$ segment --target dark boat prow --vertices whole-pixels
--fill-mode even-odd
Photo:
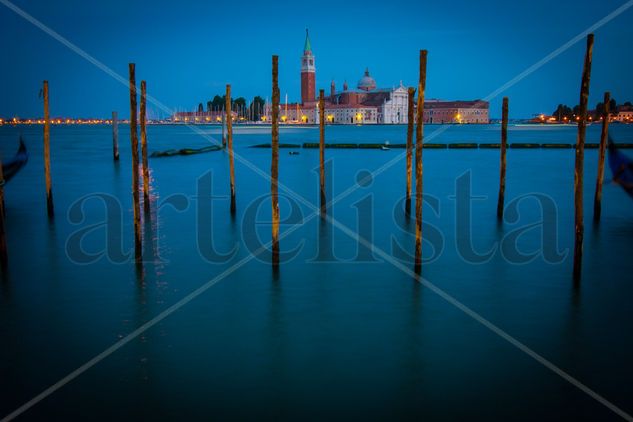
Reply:
[[[609,134],[608,145],[608,153],[609,166],[613,174],[613,181],[618,184],[633,198],[633,161],[628,157],[618,150],[611,136]]]
[[[20,139],[20,145],[16,154],[14,158],[2,164],[4,181],[5,183],[9,181],[25,166],[28,161],[28,153],[25,144],[21,136]]]

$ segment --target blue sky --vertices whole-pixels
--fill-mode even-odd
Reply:
[[[421,47],[429,51],[427,98],[458,99],[482,98],[622,4],[625,0],[500,1],[481,0],[441,2],[413,1],[269,1],[164,1],[12,0],[18,6],[126,78],[128,61],[137,63],[137,80],[146,79],[149,93],[173,109],[188,110],[224,91],[225,83],[232,83],[234,96],[271,96],[271,54],[280,55],[280,86],[282,97],[287,93],[291,102],[300,96],[299,60],[304,41],[305,27],[309,28],[317,69],[317,88],[328,89],[333,78],[340,88],[345,79],[353,88],[367,66],[380,87],[416,84],[418,52]],[[113,109],[127,117],[130,103],[127,88],[1,4],[0,5],[0,35],[3,60],[0,69],[0,116],[41,116],[39,93],[42,80],[49,79],[53,116],[108,117]],[[503,94],[510,97],[510,116],[516,118],[553,110],[559,102],[577,104],[585,44],[583,40]],[[620,102],[633,99],[633,28],[633,7],[596,32],[590,103],[593,107],[607,89]],[[500,115],[501,97],[491,100],[491,117]],[[149,112],[159,113],[155,106]]]

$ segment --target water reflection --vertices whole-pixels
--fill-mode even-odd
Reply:
[[[269,305],[267,323],[267,334],[264,339],[267,344],[269,360],[269,369],[271,374],[274,379],[281,379],[285,378],[285,369],[287,365],[287,349],[288,337],[287,339],[288,322],[285,317],[285,312],[282,285],[278,268],[276,272],[273,268],[272,282],[269,285]],[[283,384],[279,381],[278,385]]]

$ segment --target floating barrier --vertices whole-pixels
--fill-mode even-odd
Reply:
[[[213,145],[205,147],[199,149],[185,148],[177,150],[173,149],[165,151],[156,151],[151,154],[151,157],[154,158],[166,157],[182,155],[192,155],[220,150],[224,149],[220,146]]]
[[[451,149],[475,149],[479,147],[478,144],[474,143],[455,143],[451,144],[448,144],[448,148]]]
[[[364,143],[360,143],[359,145],[358,143],[358,148],[363,149],[381,149],[385,148],[390,149],[404,149],[406,148],[406,144],[402,143],[396,144],[390,144]]]
[[[326,144],[325,147],[328,148],[351,149],[355,149],[359,147],[358,144],[338,143],[334,143],[336,144]]]
[[[557,149],[569,149],[573,148],[573,145],[569,144],[548,143],[547,143],[541,145],[542,148]]]
[[[346,143],[328,143],[330,144],[325,144],[325,148],[351,149],[355,149],[359,147],[358,144]],[[318,149],[319,147],[319,143],[304,143],[303,146],[305,148],[314,148]],[[380,145],[381,144],[377,144],[379,149]]]
[[[541,146],[541,144],[531,143],[513,143],[508,146],[511,148],[530,149],[536,148],[540,148]]]
[[[423,149],[500,149],[501,144],[497,143],[455,143],[451,144],[439,143],[425,143]],[[392,149],[405,149],[407,144],[358,143],[360,144],[348,143],[327,143],[324,148],[347,149],[370,149],[379,150],[385,147]],[[518,149],[575,149],[575,144],[565,143],[513,143],[508,145],[509,148]],[[279,144],[279,148],[296,148],[319,149],[319,143],[311,143],[307,142],[302,144]],[[153,153],[151,156],[188,155],[185,153],[179,153],[175,150],[170,150],[163,153]],[[619,143],[617,148],[626,149],[633,149],[633,143]],[[249,148],[270,148],[272,144],[265,143],[251,146]],[[599,143],[587,143],[584,148],[593,149],[598,149]],[[167,154],[165,155],[155,155],[157,154]]]
[[[280,143],[278,148],[301,148],[300,144]],[[270,143],[266,143],[264,144],[259,144],[251,146],[250,148],[271,148],[271,144]],[[318,144],[316,144],[317,146],[318,148]]]

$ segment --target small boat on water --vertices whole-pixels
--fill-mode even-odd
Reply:
[[[25,145],[21,137],[20,140],[20,145],[16,154],[11,160],[2,163],[3,177],[5,183],[11,180],[26,164],[28,160],[28,153]]]
[[[633,161],[627,156],[618,150],[611,137],[609,135],[608,152],[608,156],[609,166],[613,174],[613,181],[618,184],[633,198]]]
[[[381,150],[388,150],[390,149],[389,145],[390,145],[389,141],[385,141],[385,144],[381,146]]]

